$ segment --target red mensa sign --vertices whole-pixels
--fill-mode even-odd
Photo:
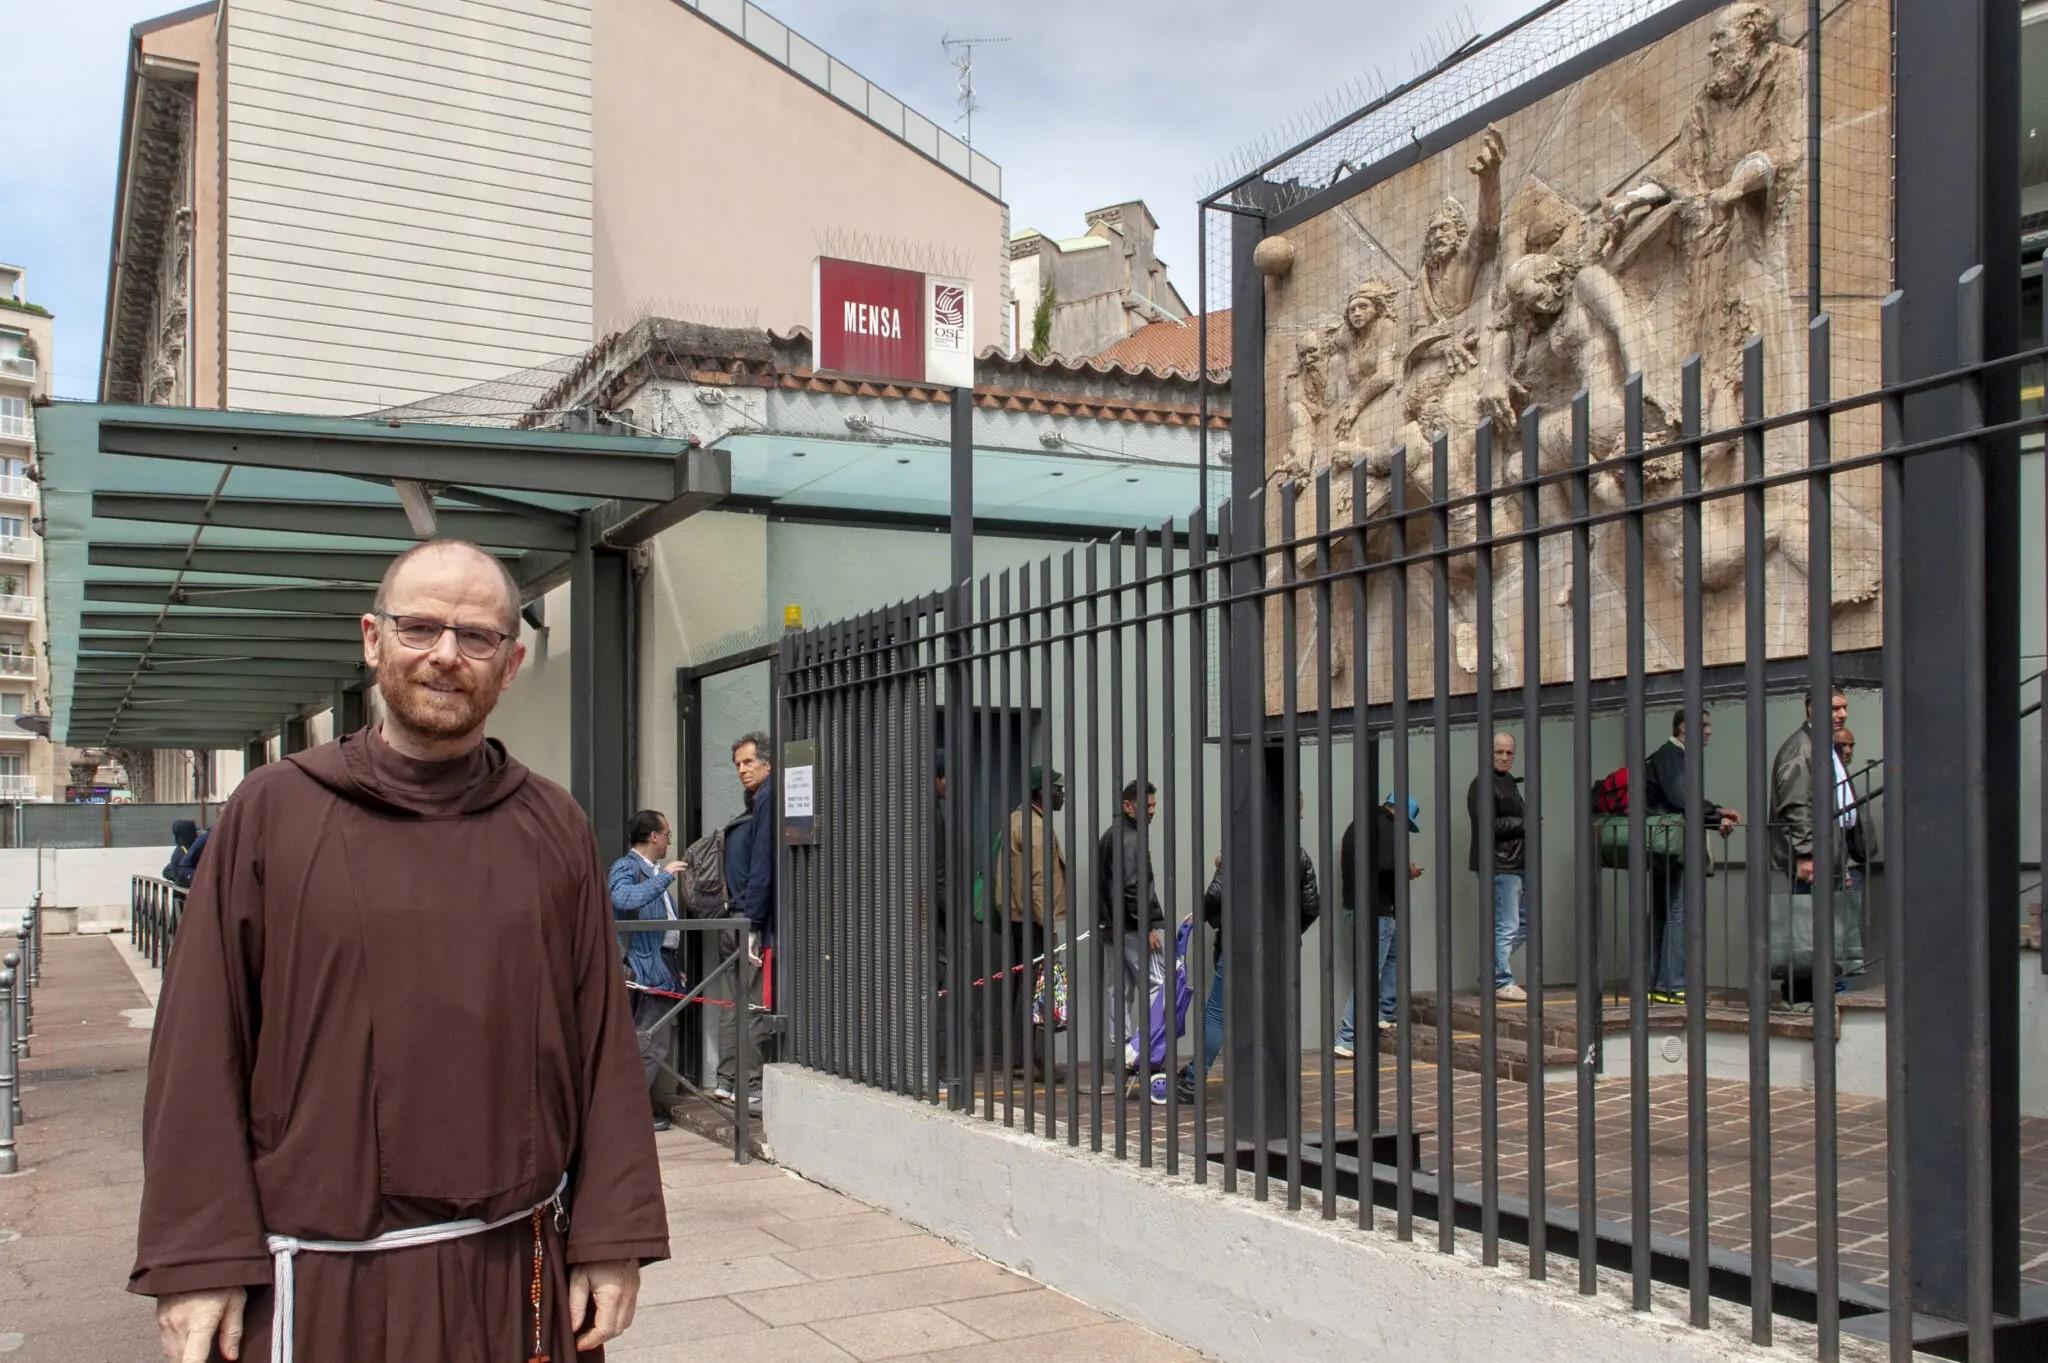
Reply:
[[[814,268],[813,369],[855,377],[954,386],[972,386],[972,288],[968,281],[829,257],[817,257]]]

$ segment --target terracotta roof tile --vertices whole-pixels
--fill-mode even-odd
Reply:
[[[1196,371],[1196,349],[1201,335],[1196,320],[1151,322],[1114,345],[1089,358],[1095,361],[1130,368],[1194,375]],[[1227,310],[1209,313],[1207,343],[1211,376],[1227,374],[1231,366],[1232,314]]]

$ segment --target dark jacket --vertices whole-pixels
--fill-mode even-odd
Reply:
[[[725,847],[725,868],[731,912],[748,918],[767,946],[773,944],[774,931],[775,803],[774,789],[775,779],[772,773],[749,799],[746,814],[728,826]]]
[[[196,822],[181,819],[172,822],[174,845],[162,873],[162,878],[177,884],[190,886],[189,876],[180,878],[184,859],[195,839],[197,828]]]
[[[1314,864],[1305,849],[1299,849],[1299,931],[1305,933],[1318,919],[1321,911],[1319,886]],[[1218,868],[1205,893],[1203,901],[1204,922],[1210,927],[1220,930],[1222,909],[1225,890],[1223,868]]]
[[[1120,912],[1125,931],[1139,931],[1164,926],[1165,918],[1158,896],[1158,878],[1140,838],[1141,830],[1136,818],[1120,815],[1099,840],[1097,857],[1098,921],[1105,930],[1113,926],[1112,912]],[[1141,923],[1138,895],[1141,867],[1143,871],[1149,903]]]
[[[1645,811],[1652,815],[1684,814],[1685,810],[1687,769],[1687,749],[1676,741],[1667,741],[1645,760]],[[1703,820],[1710,827],[1721,821],[1721,808],[1710,800],[1703,803]]]
[[[1396,841],[1400,831],[1393,813],[1382,806],[1374,808],[1371,849],[1374,893],[1372,901],[1364,906],[1368,915],[1393,914],[1396,891]],[[1341,839],[1339,872],[1343,898],[1347,911],[1354,911],[1359,903],[1355,881],[1355,844],[1356,822],[1347,827]]]
[[[607,890],[615,919],[661,921],[676,916],[670,896],[674,875],[650,863],[631,850],[611,864],[607,878]],[[665,934],[645,930],[621,936],[630,978],[645,987],[674,991],[678,984],[662,948]]]
[[[1520,789],[1520,778],[1510,773],[1492,772],[1493,790],[1494,872],[1520,874],[1525,869],[1525,808]],[[1478,794],[1479,778],[1475,778],[1468,790],[1468,816],[1472,830],[1472,842],[1468,858],[1468,869],[1478,872],[1479,833]]]
[[[176,884],[187,888],[191,887],[198,869],[200,858],[207,844],[210,830],[200,829],[191,839],[188,845],[182,844],[174,853],[164,872],[164,877]]]

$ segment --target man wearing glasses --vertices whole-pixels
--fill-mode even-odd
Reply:
[[[522,767],[483,726],[523,662],[517,588],[498,560],[470,544],[432,540],[394,560],[360,629],[382,703],[379,723],[251,772],[225,809],[193,883],[158,1011],[144,1116],[145,1182],[131,1290],[154,1297],[165,1358],[341,1359],[373,1363],[429,1358],[571,1358],[620,1334],[634,1316],[640,1264],[667,1256],[667,1230],[645,1087],[604,880],[588,820],[563,789]]]

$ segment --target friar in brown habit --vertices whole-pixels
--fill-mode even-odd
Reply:
[[[667,1256],[667,1224],[646,1095],[600,863],[588,820],[561,787],[527,770],[484,733],[485,720],[522,663],[516,587],[496,560],[470,544],[435,540],[394,561],[360,630],[383,704],[379,724],[251,772],[224,809],[192,887],[165,979],[151,1052],[143,1138],[145,1177],[132,1291],[155,1296],[164,1358],[180,1363],[221,1358],[326,1363],[489,1363],[591,1360],[632,1321],[641,1264]]]

